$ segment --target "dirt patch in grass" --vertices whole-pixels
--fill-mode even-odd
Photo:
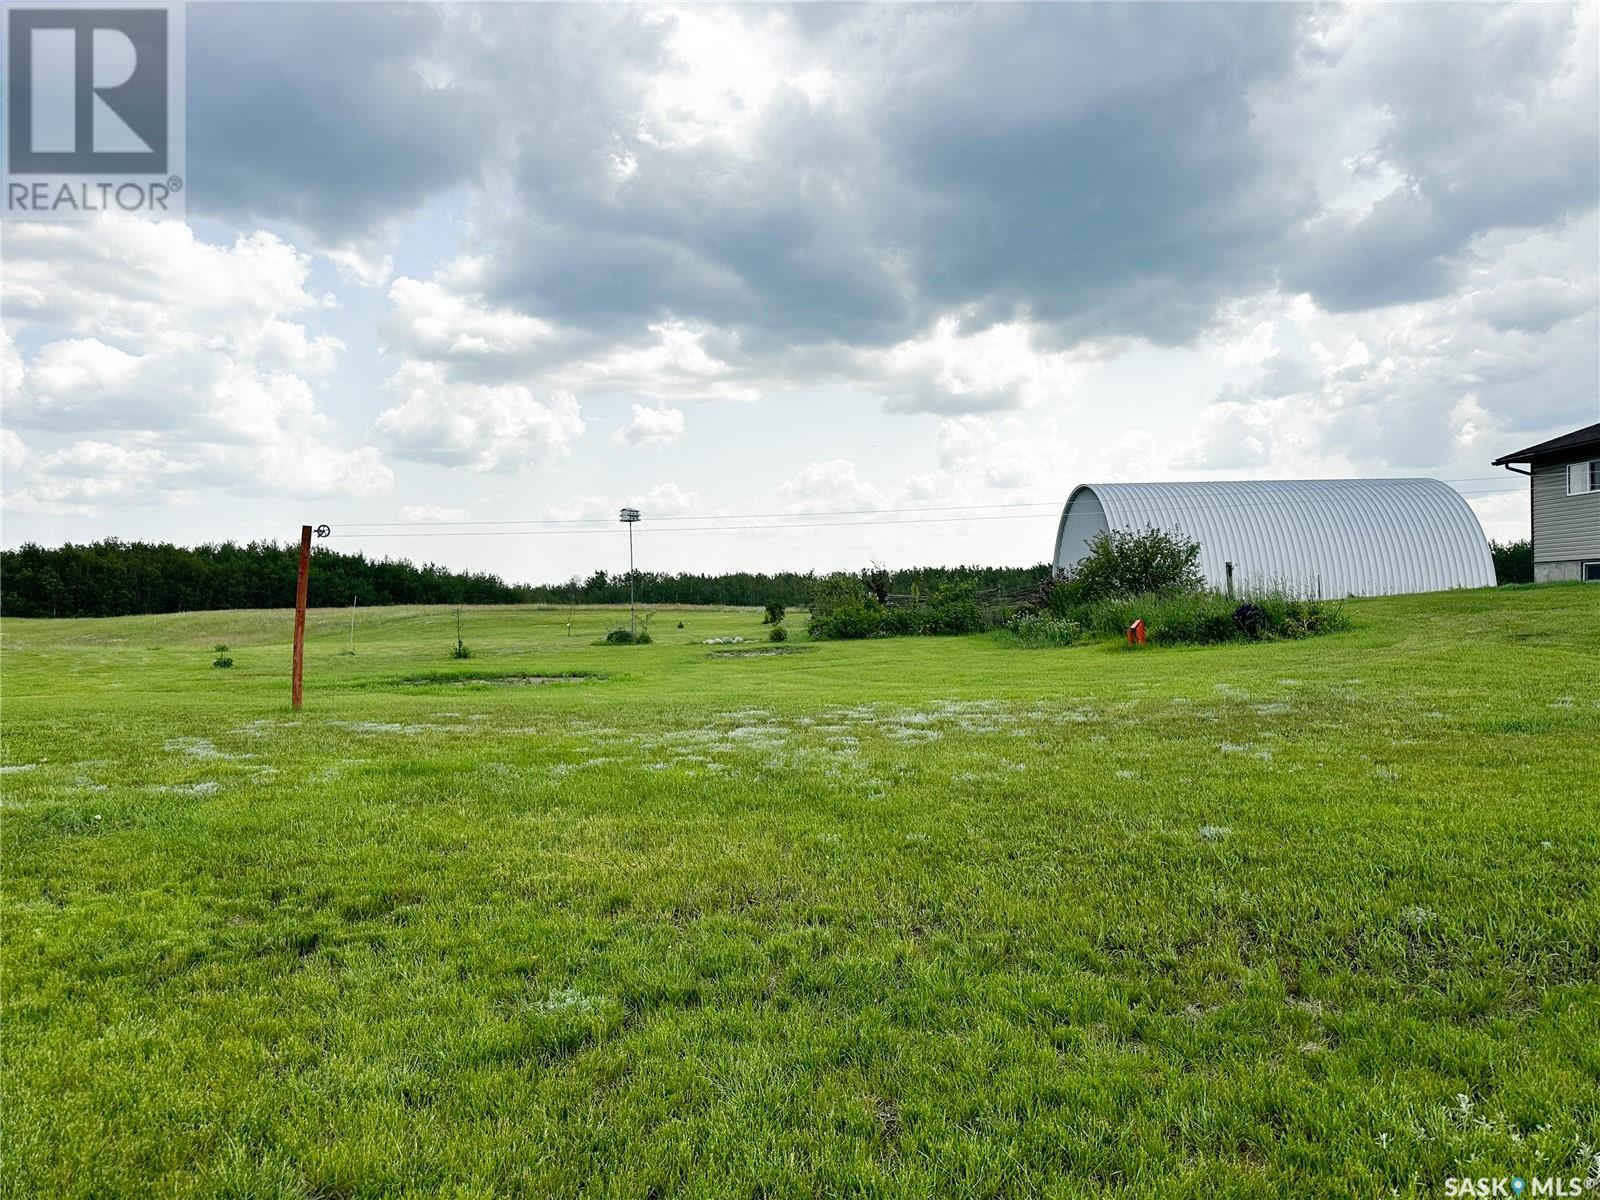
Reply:
[[[548,674],[527,672],[480,672],[437,672],[407,677],[394,681],[395,685],[413,688],[466,687],[525,687],[551,685],[576,684],[598,681],[601,676],[588,672],[569,672]]]
[[[735,658],[753,658],[790,655],[810,652],[813,647],[769,647],[740,650],[712,651],[707,657],[722,659]]]

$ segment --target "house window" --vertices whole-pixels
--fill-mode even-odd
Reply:
[[[1600,492],[1600,459],[1570,464],[1567,468],[1567,495],[1572,496]]]
[[[1584,562],[1581,567],[1582,579],[1589,582],[1600,582],[1600,561],[1591,561],[1589,562]]]

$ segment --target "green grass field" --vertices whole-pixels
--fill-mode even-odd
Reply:
[[[1442,1195],[1448,1175],[1600,1176],[1600,588],[1563,586],[1352,602],[1353,632],[1302,642],[1133,652],[1115,645],[1019,651],[999,636],[812,644],[798,631],[786,655],[728,656],[767,648],[754,610],[661,610],[652,647],[595,647],[616,612],[515,609],[467,611],[468,662],[453,662],[454,619],[441,608],[363,612],[347,655],[347,612],[312,614],[305,711],[288,708],[288,613],[238,612],[104,620],[3,622],[3,1189],[4,1196],[601,1197]],[[559,683],[502,680],[596,672]],[[237,665],[212,669],[221,642]]]

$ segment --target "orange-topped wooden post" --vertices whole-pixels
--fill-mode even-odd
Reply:
[[[292,685],[292,707],[296,710],[301,709],[303,698],[303,656],[309,573],[312,526],[302,526],[299,557],[293,642]]]

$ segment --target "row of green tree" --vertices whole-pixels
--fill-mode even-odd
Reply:
[[[293,605],[299,546],[269,541],[192,546],[109,540],[50,548],[30,544],[0,553],[0,605],[6,615],[22,617],[83,617],[244,608],[281,608]],[[315,548],[309,590],[312,606],[348,605],[354,599],[362,605],[513,602],[523,597],[495,575],[450,570]]]
[[[675,604],[805,607],[811,603],[819,578],[814,572],[733,572],[722,574],[638,572],[634,579],[636,602],[646,605]],[[890,595],[927,595],[951,579],[973,580],[980,589],[1013,591],[1036,587],[1051,574],[1046,564],[1023,568],[965,566],[892,569],[876,564],[857,574],[864,586],[882,599]],[[595,572],[586,579],[574,578],[562,584],[533,586],[519,589],[529,602],[544,603],[618,604],[630,601],[628,573]]]
[[[293,604],[298,546],[267,541],[190,546],[111,540],[46,548],[32,543],[0,553],[0,610],[17,617],[82,617],[243,608],[281,608]],[[629,601],[629,575],[602,571],[549,585],[514,585],[491,573],[466,572],[314,547],[309,593],[312,606],[468,603],[618,604]],[[640,571],[634,577],[635,596],[640,604],[809,605],[818,578],[812,572],[663,573]],[[961,567],[890,570],[877,565],[860,576],[872,592],[928,595],[952,577],[974,582],[982,589],[1012,591],[1036,586],[1051,574],[1044,564],[1028,568]]]

